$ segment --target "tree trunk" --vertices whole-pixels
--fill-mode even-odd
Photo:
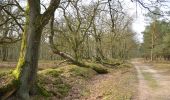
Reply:
[[[8,53],[8,49],[6,45],[3,45],[2,48],[2,61],[7,61]]]
[[[154,39],[156,30],[155,31],[156,25],[156,20],[154,18],[153,27],[152,25],[153,31],[154,32],[151,32],[152,39],[151,42],[151,61],[155,60],[154,59],[154,53],[153,52],[155,43]]]
[[[35,84],[37,73],[38,62],[39,52],[40,41],[41,39],[42,27],[40,27],[40,20],[39,22],[40,16],[40,0],[32,1],[34,0],[28,0],[29,7],[27,8],[30,8],[26,10],[28,10],[28,15],[26,15],[26,24],[23,36],[21,49],[20,53],[19,62],[18,62],[16,70],[14,72],[16,76],[17,77],[20,84],[19,85],[17,92],[17,96],[21,99],[25,100],[29,100],[29,94],[32,90]],[[31,8],[30,6],[31,4]]]
[[[27,8],[25,13],[26,19],[26,21],[23,35],[22,40],[21,49],[19,59],[17,66],[17,67],[13,72],[16,81],[17,79],[18,83],[16,91],[17,97],[20,100],[30,100],[29,97],[29,95],[33,93],[35,88],[33,87],[35,87],[38,65],[39,51],[41,36],[43,28],[49,21],[49,18],[50,20],[52,13],[53,15],[55,11],[58,7],[60,3],[60,0],[51,0],[50,3],[50,4],[46,10],[43,14],[40,14],[40,0],[27,0],[28,2]],[[12,92],[11,95],[13,94]],[[13,84],[12,86],[14,86]],[[14,90],[13,92],[15,92]]]

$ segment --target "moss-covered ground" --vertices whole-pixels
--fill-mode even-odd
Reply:
[[[93,92],[90,92],[89,85],[97,80],[101,82],[102,84],[105,80],[109,81],[102,85],[104,86],[99,86],[100,91],[105,93],[102,95],[108,100],[112,100],[114,96],[114,98],[120,98],[116,100],[120,100],[125,97],[130,98],[133,96],[134,89],[133,89],[132,82],[135,84],[136,81],[134,75],[136,74],[131,72],[134,71],[129,63],[118,65],[120,66],[108,67],[104,66],[101,64],[89,62],[85,62],[92,67],[87,68],[81,67],[75,65],[69,64],[63,66],[55,67],[50,68],[44,67],[46,69],[40,69],[38,73],[38,83],[37,81],[38,90],[41,95],[35,96],[32,97],[33,100],[41,99],[42,100],[54,100],[59,99],[63,100],[82,99],[87,96],[93,95]],[[3,68],[0,72],[1,82],[3,82],[4,77],[2,77],[4,73],[8,73],[12,70],[8,68]],[[105,76],[109,75],[108,76],[112,75],[112,79],[108,78],[109,77],[101,78],[97,78],[99,76]],[[91,85],[94,86],[98,84],[99,83],[95,83]],[[7,76],[9,77],[5,79],[7,79],[11,76]],[[132,90],[127,90],[131,88]],[[128,88],[126,87],[131,86]],[[97,79],[93,80],[95,78]]]

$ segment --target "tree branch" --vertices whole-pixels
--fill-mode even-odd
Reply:
[[[60,0],[51,0],[50,3],[50,4],[46,11],[42,14],[42,18],[41,27],[45,27],[43,26],[45,25],[50,21],[48,20],[52,17],[51,16],[59,6],[60,2]]]

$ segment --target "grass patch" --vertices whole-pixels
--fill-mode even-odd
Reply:
[[[126,72],[127,68],[122,68],[118,70],[120,71],[116,74],[114,80],[113,78],[114,83],[112,87],[113,88],[108,88],[104,94],[104,96],[103,100],[132,100],[134,97],[135,99],[135,97],[137,90],[137,79],[136,74],[137,74],[134,68],[132,67],[127,69],[130,71]]]
[[[143,75],[145,80],[147,80],[148,85],[153,89],[157,88],[158,86],[157,82],[154,78],[151,73],[147,72],[142,72]]]
[[[153,63],[154,66],[159,69],[170,69],[170,64],[168,63]]]

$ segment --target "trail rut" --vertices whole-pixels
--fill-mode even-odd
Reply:
[[[138,73],[138,77],[139,81],[138,90],[139,91],[138,96],[136,99],[139,100],[170,100],[170,76],[168,75],[162,74],[161,71],[155,69],[154,70],[152,65],[146,64],[140,61],[136,60],[137,61],[132,61],[132,62],[134,65]]]

